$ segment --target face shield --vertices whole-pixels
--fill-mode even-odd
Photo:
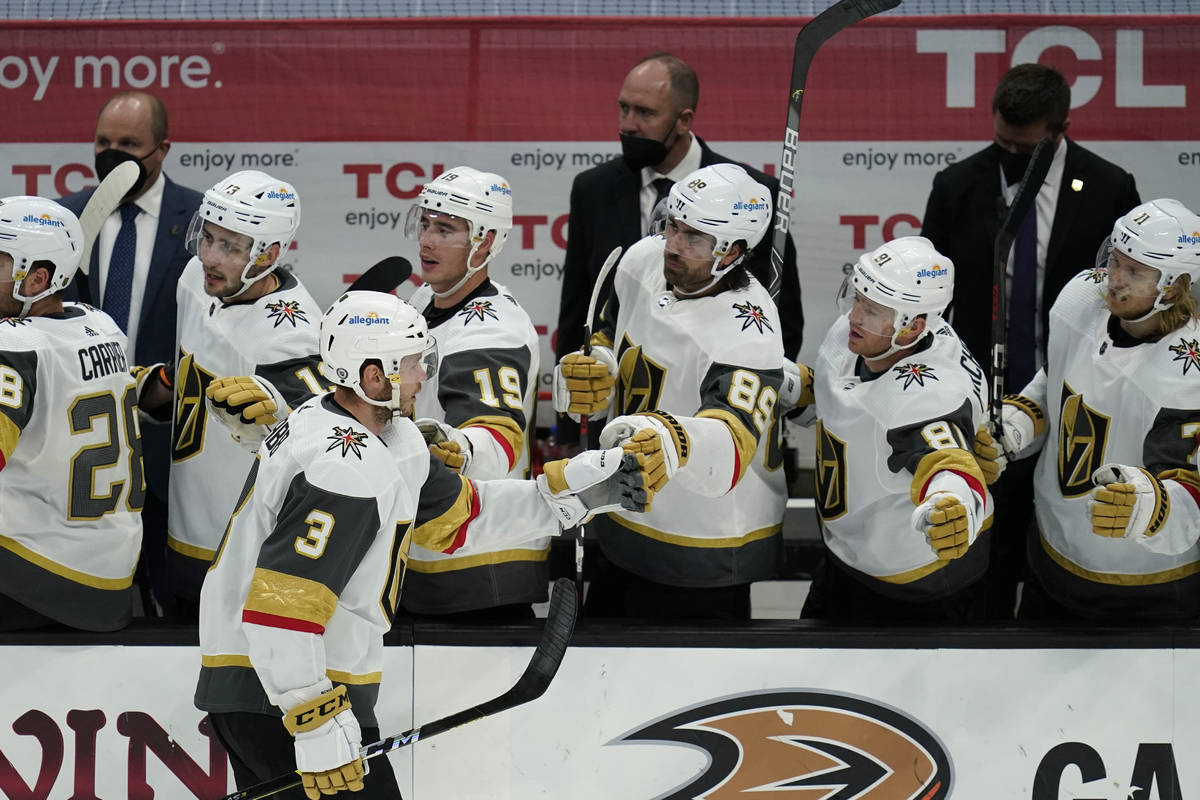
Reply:
[[[470,228],[471,224],[468,220],[443,212],[427,209],[417,203],[410,207],[406,218],[404,233],[406,239],[417,242],[419,247],[427,244],[436,248],[459,248],[466,249],[471,246]]]
[[[852,325],[864,332],[877,336],[892,337],[895,330],[895,310],[870,300],[855,290],[851,276],[846,276],[837,297],[837,307],[840,314],[846,316]]]
[[[714,236],[699,231],[671,217],[666,217],[662,223],[662,232],[666,239],[665,251],[687,260],[699,262],[710,262],[719,257],[715,252],[717,244]]]
[[[1100,285],[1100,291],[1105,298],[1120,303],[1131,301],[1142,301],[1158,297],[1163,288],[1159,286],[1161,274],[1159,269],[1141,263],[1123,253],[1113,250],[1108,253],[1105,276]]]
[[[193,216],[187,233],[186,246],[189,253],[198,257],[202,262],[210,264],[220,264],[242,272],[250,263],[254,247],[254,241],[252,237],[222,227],[204,219],[202,215],[198,213]]]

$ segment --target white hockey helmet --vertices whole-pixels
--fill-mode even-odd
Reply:
[[[673,185],[667,198],[666,211],[668,220],[676,220],[714,239],[711,253],[713,281],[697,293],[705,291],[736,265],[764,238],[772,219],[772,201],[769,189],[755,180],[738,164],[723,163],[704,167],[691,173]],[[722,265],[721,261],[738,241],[745,242],[743,254],[731,263]]]
[[[449,296],[458,290],[472,276],[484,268],[498,255],[506,241],[513,224],[512,192],[507,180],[498,174],[484,172],[465,165],[450,169],[426,183],[407,215],[405,227],[405,237],[418,242],[421,231],[420,222],[424,211],[436,212],[467,220],[470,224],[466,274],[453,288],[436,296]],[[489,230],[495,230],[495,236],[487,257],[479,266],[472,268],[469,263],[484,241]]]
[[[916,236],[896,238],[859,257],[845,281],[839,296],[839,309],[847,315],[857,295],[876,305],[893,310],[892,320],[880,320],[882,327],[874,330],[869,324],[863,327],[878,335],[886,335],[890,327],[892,346],[880,358],[903,348],[897,344],[897,339],[906,334],[913,320],[922,315],[927,317],[926,328],[930,329],[939,323],[953,296],[954,266],[951,260],[939,253],[927,238]]]
[[[438,362],[436,341],[430,332],[423,316],[407,302],[392,294],[372,291],[350,291],[337,298],[322,317],[319,327],[320,370],[324,376],[337,385],[352,389],[360,398],[373,405],[392,408],[394,414],[400,412],[399,386],[405,382],[402,370],[404,358],[417,354],[426,380],[435,374]],[[392,401],[379,401],[366,396],[360,384],[360,373],[364,362],[378,360],[393,386]]]
[[[190,253],[199,256],[204,223],[209,222],[251,238],[252,242],[248,259],[241,272],[242,287],[234,296],[240,295],[254,282],[267,276],[278,266],[296,234],[300,223],[301,209],[298,193],[292,185],[258,170],[243,170],[228,176],[206,191],[188,229],[187,246]],[[279,243],[279,255],[269,267],[253,277],[249,275],[272,245]]]
[[[1200,279],[1200,217],[1193,213],[1177,200],[1164,198],[1143,203],[1128,212],[1114,223],[1104,260],[1111,267],[1112,253],[1119,252],[1146,266],[1156,268],[1159,274],[1154,291],[1156,295],[1152,308],[1142,319],[1171,307],[1172,303],[1165,301],[1165,294],[1182,275],[1189,275],[1193,283]],[[1100,288],[1106,293],[1108,276]]]
[[[34,196],[14,196],[0,199],[0,251],[8,254],[12,259],[13,298],[24,305],[20,317],[26,316],[34,302],[60,291],[68,285],[78,269],[83,245],[83,232],[79,220],[73,212],[54,201]],[[52,262],[54,269],[48,287],[39,294],[28,297],[20,293],[20,285],[38,261]]]

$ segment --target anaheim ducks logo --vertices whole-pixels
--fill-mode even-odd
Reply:
[[[618,359],[620,391],[617,401],[621,414],[628,414],[657,409],[666,375],[666,369],[644,355],[642,348],[633,344],[626,334],[618,350]]]
[[[622,736],[613,743],[659,741],[701,749],[708,755],[708,765],[702,774],[685,784],[659,796],[657,800],[731,800],[758,796],[781,800],[940,800],[949,796],[952,783],[951,759],[936,736],[914,719],[897,710],[858,697],[798,689],[725,698],[674,713]]]
[[[1093,487],[1092,474],[1105,462],[1104,455],[1111,419],[1087,405],[1080,394],[1076,394],[1065,381],[1061,393],[1059,434],[1058,475],[1061,493],[1064,498],[1076,497],[1089,493]]]
[[[846,443],[824,429],[823,421],[818,421],[816,429],[816,480],[818,512],[823,521],[835,520],[847,512],[846,488]]]

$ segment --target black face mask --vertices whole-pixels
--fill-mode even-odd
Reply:
[[[991,146],[997,155],[1007,185],[1011,185],[1019,182],[1023,176],[1032,158],[1032,154],[1012,153],[994,142]]]
[[[627,166],[634,171],[638,171],[645,167],[651,167],[661,163],[667,156],[669,149],[665,143],[674,131],[679,117],[667,133],[663,140],[657,140],[623,133],[619,133],[622,150],[622,157]]]
[[[95,168],[98,178],[101,182],[119,165],[127,161],[132,161],[138,163],[139,173],[138,179],[127,193],[123,199],[127,199],[135,196],[142,190],[148,175],[143,161],[157,150],[157,145],[150,153],[140,158],[132,154],[119,150],[111,148],[103,150],[95,155]]]

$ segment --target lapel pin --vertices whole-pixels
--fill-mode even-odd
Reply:
[[[1073,191],[1078,192],[1082,190],[1083,186],[1083,181],[1077,178],[1071,180],[1071,187]]]
[[[179,235],[180,229],[178,225],[173,225],[170,229],[170,236],[175,237]]]

